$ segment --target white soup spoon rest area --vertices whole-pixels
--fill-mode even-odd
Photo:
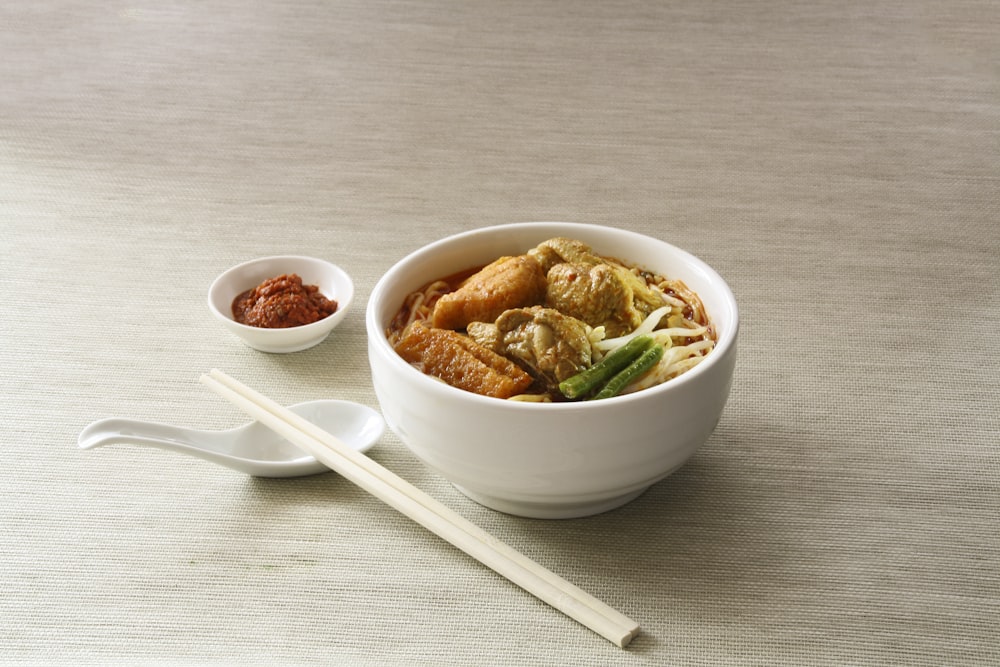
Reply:
[[[121,418],[110,418],[97,421],[84,428],[78,437],[78,446],[83,449],[115,444],[128,444],[152,447],[191,455],[257,477],[280,478],[312,475],[330,471],[327,467],[259,422],[254,422],[229,430],[207,431],[184,428],[166,424]],[[295,404],[289,409],[338,438],[348,446],[360,452],[366,452],[382,437],[386,424],[379,413],[370,407],[350,401],[324,399]]]

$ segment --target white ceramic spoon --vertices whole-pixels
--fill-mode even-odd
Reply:
[[[113,444],[131,444],[147,446],[188,454],[258,477],[293,477],[328,472],[329,468],[258,422],[253,422],[237,428],[221,431],[203,431],[156,423],[119,418],[111,418],[94,422],[83,429],[78,438],[78,446],[84,449]],[[327,399],[307,402],[290,406],[291,410],[334,435],[350,447],[363,452],[372,447],[384,433],[385,423],[380,414],[371,408],[354,402]]]

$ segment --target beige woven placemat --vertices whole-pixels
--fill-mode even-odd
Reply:
[[[230,2],[98,5],[13,1],[0,9],[0,294],[0,452],[0,664],[681,665],[999,664],[1000,500],[1000,314],[998,172],[1000,11],[988,3],[594,3]],[[569,220],[625,227],[672,241],[709,261],[730,281],[742,309],[741,355],[729,405],[715,434],[690,464],[625,508],[592,518],[553,522],[517,519],[477,507],[420,464],[388,433],[371,456],[531,557],[641,622],[645,632],[622,652],[332,475],[293,480],[257,480],[178,455],[124,446],[81,453],[75,435],[91,420],[116,415],[221,429],[243,420],[197,381],[216,366],[285,404],[325,396],[376,404],[365,358],[364,302],[380,274],[402,255],[445,234],[484,225],[525,220]],[[294,356],[265,355],[243,347],[210,319],[204,296],[213,276],[240,260],[277,253],[309,253],[333,260],[354,275],[358,293],[353,313],[325,344]]]

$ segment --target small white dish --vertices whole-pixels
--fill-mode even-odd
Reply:
[[[282,255],[254,259],[230,268],[215,279],[208,292],[208,306],[213,315],[232,333],[256,350],[272,353],[288,353],[308,349],[322,342],[344,319],[353,301],[354,287],[350,276],[341,268],[327,261],[306,256]],[[250,326],[238,322],[233,318],[232,305],[235,297],[267,280],[281,274],[298,274],[306,285],[317,285],[320,293],[339,304],[336,312],[314,323],[286,328],[266,328]]]

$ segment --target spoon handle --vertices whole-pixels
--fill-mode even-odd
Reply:
[[[166,449],[188,451],[194,449],[185,443],[195,439],[200,439],[197,432],[169,425],[118,418],[111,418],[94,422],[83,429],[78,437],[78,446],[84,449],[113,444],[129,443],[160,447]]]
[[[201,432],[168,425],[117,418],[112,418],[95,422],[85,428],[78,437],[78,447],[86,449],[115,444],[126,444],[144,446],[187,455],[255,476],[296,476],[300,473],[295,462],[289,462],[284,471],[281,465],[250,461],[235,457],[217,449],[221,443]]]

